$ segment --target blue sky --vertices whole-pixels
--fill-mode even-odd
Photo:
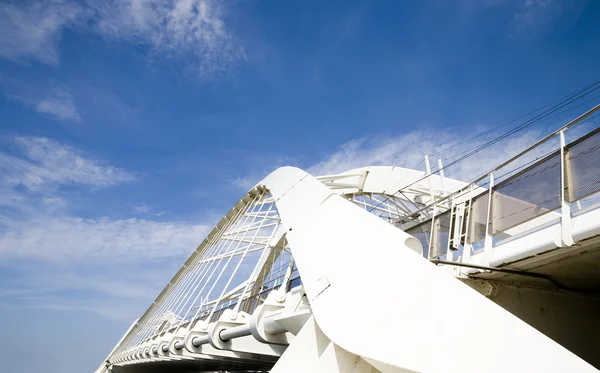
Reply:
[[[142,313],[215,222],[258,180],[280,165],[294,165],[319,175],[371,164],[417,165],[425,154],[431,154],[474,134],[484,132],[600,79],[600,2],[580,0],[314,1],[103,0],[5,1],[0,2],[0,285],[0,355],[8,372],[78,372],[94,370],[133,320]],[[593,94],[572,111],[539,124],[460,165],[451,176],[464,177],[481,172],[597,102]]]

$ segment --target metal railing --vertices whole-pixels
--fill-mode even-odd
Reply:
[[[562,247],[574,244],[570,233],[571,223],[571,204],[581,208],[581,201],[593,194],[600,192],[600,128],[592,131],[569,144],[565,140],[565,132],[572,127],[600,110],[598,105],[505,162],[478,178],[470,184],[453,193],[438,199],[414,214],[421,214],[425,211],[433,211],[433,218],[408,228],[406,232],[420,240],[424,248],[424,256],[431,259],[453,260],[455,256],[461,255],[464,262],[472,253],[489,252],[500,240],[530,231],[553,220],[560,220]],[[540,159],[528,160],[532,153],[548,149],[549,141],[558,138],[559,146]],[[498,173],[511,167],[511,171],[502,175]],[[395,222],[401,226],[409,220]],[[501,182],[495,183],[500,176],[504,177]],[[436,208],[443,203],[447,208]]]

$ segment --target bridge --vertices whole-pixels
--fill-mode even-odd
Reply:
[[[446,177],[441,163],[434,172],[427,158],[425,172],[390,166],[364,167],[335,175],[315,176],[292,166],[277,169],[245,194],[211,231],[143,315],[133,323],[96,372],[331,372],[597,372],[600,367],[600,208],[600,128],[567,143],[565,134],[600,110],[598,105],[470,183]]]

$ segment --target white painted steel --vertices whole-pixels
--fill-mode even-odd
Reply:
[[[596,372],[595,368],[527,324],[435,266],[414,252],[420,245],[416,239],[349,204],[313,177],[298,169],[281,167],[263,181],[274,197],[284,226],[288,229],[287,238],[300,271],[315,320],[327,338],[340,347],[369,361],[381,371],[453,372],[563,372],[567,371]],[[484,343],[479,342],[482,334],[492,328],[495,338],[486,338]],[[459,346],[464,351],[468,345],[469,354],[458,353],[452,346]],[[444,310],[454,310],[451,324]],[[364,327],[348,327],[362,322]]]
[[[198,347],[192,345],[192,340],[203,340],[212,344],[219,344],[206,334],[213,325],[210,320],[217,304],[227,299],[245,299],[261,268],[267,265],[265,261],[274,246],[278,245],[286,231],[278,228],[279,218],[269,214],[273,204],[264,215],[255,207],[274,202],[267,195],[269,187],[263,183],[254,188],[226,215],[175,277],[112,355],[113,363],[133,364],[154,359],[168,360],[187,356],[188,346],[191,353],[208,352],[213,356],[219,353],[206,344]],[[426,203],[432,191],[429,185],[435,186],[437,195],[441,182],[435,175],[431,181],[416,183],[423,176],[423,172],[394,167],[379,166],[364,168],[322,178],[332,190],[358,204],[357,195],[368,196],[370,202],[361,201],[364,208],[382,216],[386,214],[397,218],[413,211],[415,203]],[[267,245],[248,279],[224,295],[224,293],[242,261],[238,262],[229,278],[215,299],[208,302],[212,290],[222,277],[233,254],[238,253],[243,259],[252,244]],[[296,330],[300,328],[295,320],[306,320],[301,311],[299,316],[290,315],[277,319]],[[395,199],[386,191],[408,184],[415,183],[401,198]],[[218,322],[238,323],[239,301],[233,311],[228,313],[229,321],[220,317]],[[273,226],[270,237],[263,238],[256,236],[263,226]],[[193,325],[189,320],[196,320],[203,308],[209,310],[206,320]],[[286,285],[290,280],[294,261],[292,257],[282,282]],[[276,338],[267,334],[262,337],[263,342],[272,340],[275,344],[281,337]],[[281,331],[276,325],[269,321],[264,324],[272,330]],[[454,187],[465,184],[448,178],[447,182]],[[277,188],[288,185],[285,177],[277,182]],[[285,300],[285,291],[279,291],[278,299]],[[413,239],[414,248],[418,250],[421,245]],[[226,263],[221,268],[214,263]],[[180,349],[182,345],[187,346],[185,350]]]
[[[490,266],[500,266],[514,262],[546,252],[560,248],[561,237],[562,231],[560,218],[556,218],[537,229],[513,238],[504,243],[500,242],[495,248],[490,260]],[[576,242],[600,235],[600,206],[592,206],[592,207],[581,211],[575,216],[571,218],[571,232],[572,236]],[[472,260],[477,263],[478,255],[474,255]],[[477,272],[469,270],[469,273]]]
[[[281,357],[273,371],[287,371],[293,360],[305,362],[304,370],[320,371],[445,372],[591,372],[597,370],[581,359],[422,257],[421,242],[390,223],[411,216],[408,227],[451,208],[450,219],[456,222],[446,255],[448,259],[496,266],[554,249],[564,244],[567,231],[577,241],[600,233],[600,210],[582,210],[570,220],[553,211],[505,231],[516,236],[503,242],[493,242],[488,223],[483,253],[468,254],[459,256],[461,227],[469,221],[463,205],[483,189],[440,176],[397,167],[378,166],[356,169],[337,175],[314,177],[297,168],[285,167],[276,170],[259,183],[232,209],[209,235],[136,325],[130,329],[108,357],[112,365],[125,365],[159,361],[239,359],[250,363],[257,357]],[[293,254],[282,270],[281,287],[273,286],[263,303],[249,314],[240,309],[242,302],[264,290],[257,288],[270,270],[279,251]],[[229,289],[245,258],[252,253],[260,254],[245,279]],[[286,292],[296,265],[304,286]],[[457,194],[446,195],[446,190],[466,189]],[[218,282],[224,283],[215,296],[211,295]],[[482,339],[487,330],[495,337]],[[240,261],[228,267],[235,255]],[[233,305],[223,312],[216,307]],[[97,372],[105,372],[108,368],[101,366]],[[488,207],[487,221],[493,218]],[[325,341],[321,347],[311,345]]]

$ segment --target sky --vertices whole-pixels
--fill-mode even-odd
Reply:
[[[421,169],[425,153],[448,159],[499,134],[493,129],[600,79],[600,2],[581,0],[278,1],[272,0],[86,0],[0,1],[0,329],[0,352],[5,370],[14,373],[46,372],[75,373],[95,370],[134,319],[142,314],[212,227],[256,182],[278,167],[291,164],[316,174],[328,174],[368,165],[395,165]],[[597,103],[599,93],[582,98],[572,110],[531,127],[449,170],[451,177],[466,178],[483,172]],[[449,150],[445,149],[479,133],[477,139]]]

